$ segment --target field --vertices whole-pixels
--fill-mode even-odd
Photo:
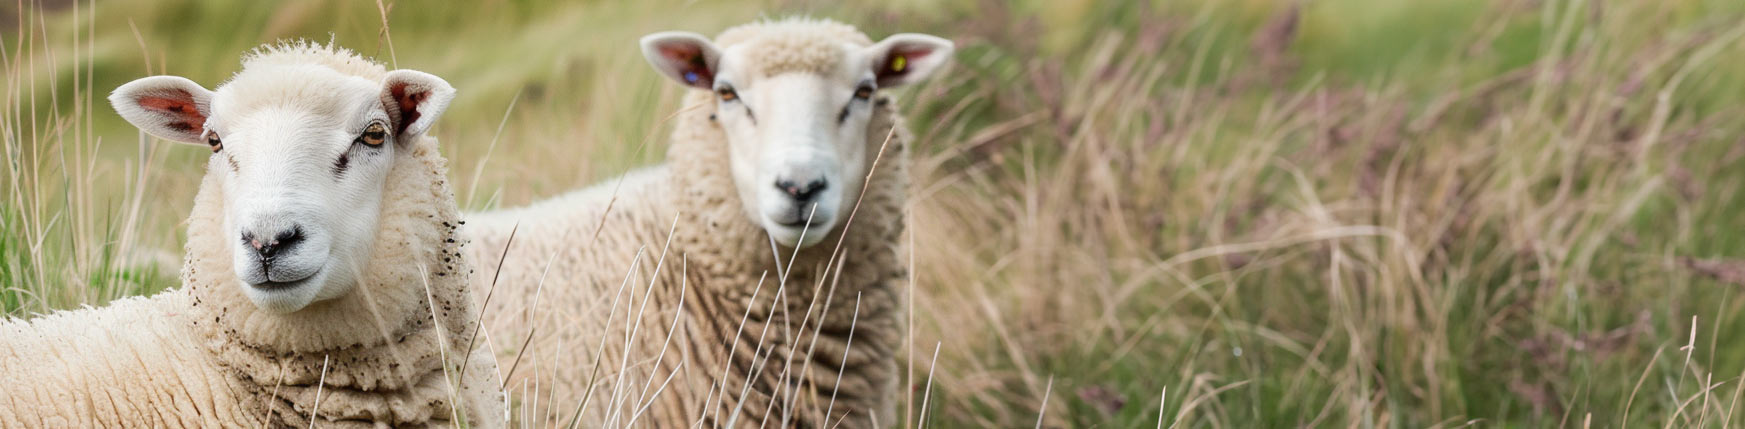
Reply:
[[[6,70],[0,119],[5,155],[0,177],[0,313],[18,318],[174,287],[185,218],[208,150],[143,137],[115,114],[103,97],[123,82],[151,74],[177,74],[212,87],[237,70],[239,55],[260,44],[288,38],[331,40],[393,65],[442,75],[462,92],[437,128],[464,208],[516,206],[660,161],[681,89],[653,73],[635,47],[640,35],[674,28],[709,34],[758,17],[809,14],[852,22],[875,36],[923,31],[958,42],[957,63],[940,78],[899,94],[918,139],[910,227],[915,277],[906,425],[946,427],[1455,427],[1724,427],[1745,419],[1745,194],[1745,3],[1736,0],[896,1],[889,2],[721,1],[379,3],[347,1],[39,1],[0,5],[0,63]]]

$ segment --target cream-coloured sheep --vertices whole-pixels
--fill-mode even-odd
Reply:
[[[476,427],[502,427],[506,413],[493,357],[482,350],[467,352],[477,317],[468,292],[468,267],[455,236],[460,216],[445,178],[445,162],[427,131],[453,97],[454,90],[440,78],[412,70],[389,71],[346,50],[304,42],[263,47],[243,60],[243,69],[213,92],[178,76],[147,77],[122,86],[109,98],[123,117],[145,131],[170,141],[208,145],[213,151],[190,218],[182,287],[149,297],[124,298],[103,307],[57,312],[32,319],[0,321],[0,427],[330,427],[453,426],[462,418]]]
[[[788,19],[744,25],[727,30],[713,42],[691,33],[660,33],[643,38],[644,54],[660,72],[690,87],[668,150],[667,163],[527,207],[472,215],[465,230],[481,268],[475,279],[475,294],[489,289],[500,258],[509,245],[485,324],[498,340],[501,362],[523,355],[510,374],[512,386],[529,386],[522,414],[563,424],[578,419],[586,426],[616,426],[636,421],[669,428],[700,422],[706,426],[865,427],[894,424],[898,380],[894,356],[902,337],[903,296],[908,273],[900,255],[909,135],[888,97],[875,91],[919,81],[948,61],[952,43],[930,35],[898,34],[876,44],[853,27],[831,21]]]

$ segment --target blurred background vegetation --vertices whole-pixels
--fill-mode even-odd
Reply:
[[[650,71],[635,46],[640,35],[674,28],[708,34],[760,17],[808,14],[854,23],[875,38],[898,32],[928,32],[958,42],[957,64],[942,77],[900,93],[918,140],[911,225],[916,279],[907,422],[949,427],[1072,426],[1487,426],[1710,427],[1745,421],[1736,405],[1745,386],[1745,319],[1737,292],[1745,285],[1745,131],[1739,99],[1745,96],[1745,2],[1620,0],[855,1],[476,1],[470,2],[244,1],[35,1],[0,4],[0,61],[5,68],[0,220],[0,313],[20,317],[174,287],[185,217],[208,151],[143,138],[108,108],[107,91],[142,75],[175,73],[213,88],[238,69],[240,55],[261,44],[294,37],[336,42],[396,67],[437,73],[461,91],[438,127],[463,207],[482,209],[526,203],[662,160],[667,116],[678,108],[679,89]]]

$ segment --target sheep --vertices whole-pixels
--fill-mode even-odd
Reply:
[[[456,237],[460,215],[445,177],[445,162],[428,130],[453,98],[455,90],[439,77],[412,70],[389,70],[342,48],[303,41],[263,46],[244,58],[242,70],[213,92],[176,75],[145,77],[121,86],[109,98],[121,116],[145,132],[170,141],[208,146],[212,152],[190,216],[181,287],[147,297],[123,298],[102,307],[57,312],[32,319],[0,321],[0,427],[241,427],[280,426],[366,427],[420,425],[494,427],[505,426],[507,415],[493,356],[483,349],[467,352],[477,321],[467,288],[469,267]]]
[[[522,402],[523,412],[554,422],[610,427],[642,420],[662,426],[795,424],[802,427],[889,425],[895,421],[896,367],[908,274],[898,242],[904,228],[907,150],[911,137],[888,96],[876,91],[921,81],[947,63],[955,46],[944,38],[901,33],[875,43],[852,26],[826,20],[793,18],[751,23],[726,30],[713,42],[693,33],[661,32],[641,39],[645,57],[661,73],[690,88],[672,134],[666,163],[525,207],[471,214],[463,235],[472,239],[481,274],[475,277],[474,292],[498,294],[483,323],[509,346],[500,348],[511,384],[536,389]]]

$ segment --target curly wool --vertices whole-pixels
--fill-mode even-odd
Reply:
[[[326,67],[344,74],[361,77],[372,80],[381,80],[388,72],[383,65],[362,57],[347,49],[330,44],[325,45],[306,40],[296,40],[282,43],[263,45],[243,56],[242,65],[245,70],[280,65],[314,65]]]
[[[747,57],[757,59],[749,70],[762,76],[771,76],[792,72],[832,74],[843,65],[840,60],[845,49],[871,46],[872,40],[852,26],[828,20],[793,17],[785,19],[760,21],[741,25],[724,30],[715,40],[717,46],[724,50],[734,46],[742,46],[748,50]]]
[[[286,315],[258,309],[243,295],[231,264],[231,247],[222,233],[224,199],[218,177],[227,168],[217,156],[210,163],[190,217],[182,288],[146,298],[121,299],[105,307],[61,312],[31,320],[8,320],[0,324],[0,386],[0,426],[155,426],[254,427],[264,424],[305,426],[315,421],[323,426],[451,425],[453,415],[462,414],[476,426],[500,426],[504,402],[497,386],[494,358],[482,350],[464,353],[476,324],[467,288],[468,270],[455,235],[459,218],[435,139],[426,137],[409,143],[395,160],[385,185],[375,246],[355,292]],[[448,380],[464,373],[464,378],[453,388]],[[328,48],[331,55],[351,55],[348,51]],[[270,53],[252,61],[273,61]]]
[[[909,135],[887,97],[880,97],[866,133],[868,153],[878,153],[890,137],[850,226],[829,232],[825,240],[796,254],[784,247],[779,265],[766,231],[746,218],[729,170],[726,135],[711,118],[717,108],[709,91],[691,91],[678,118],[665,164],[533,205],[471,216],[466,232],[482,272],[475,279],[475,293],[486,293],[511,232],[515,230],[484,324],[503,342],[528,343],[523,369],[510,373],[511,383],[558,384],[531,414],[567,423],[578,414],[587,426],[614,426],[635,418],[665,426],[693,424],[758,426],[763,420],[790,421],[802,427],[864,427],[895,422],[896,354],[902,335],[903,293],[908,273],[900,258]],[[739,27],[722,34],[722,43],[770,41],[823,48],[867,42],[865,36],[840,23],[790,20]],[[783,59],[788,67],[834,67],[797,54]],[[840,239],[842,268],[826,267]],[[499,355],[508,360],[521,350],[504,349]]]

